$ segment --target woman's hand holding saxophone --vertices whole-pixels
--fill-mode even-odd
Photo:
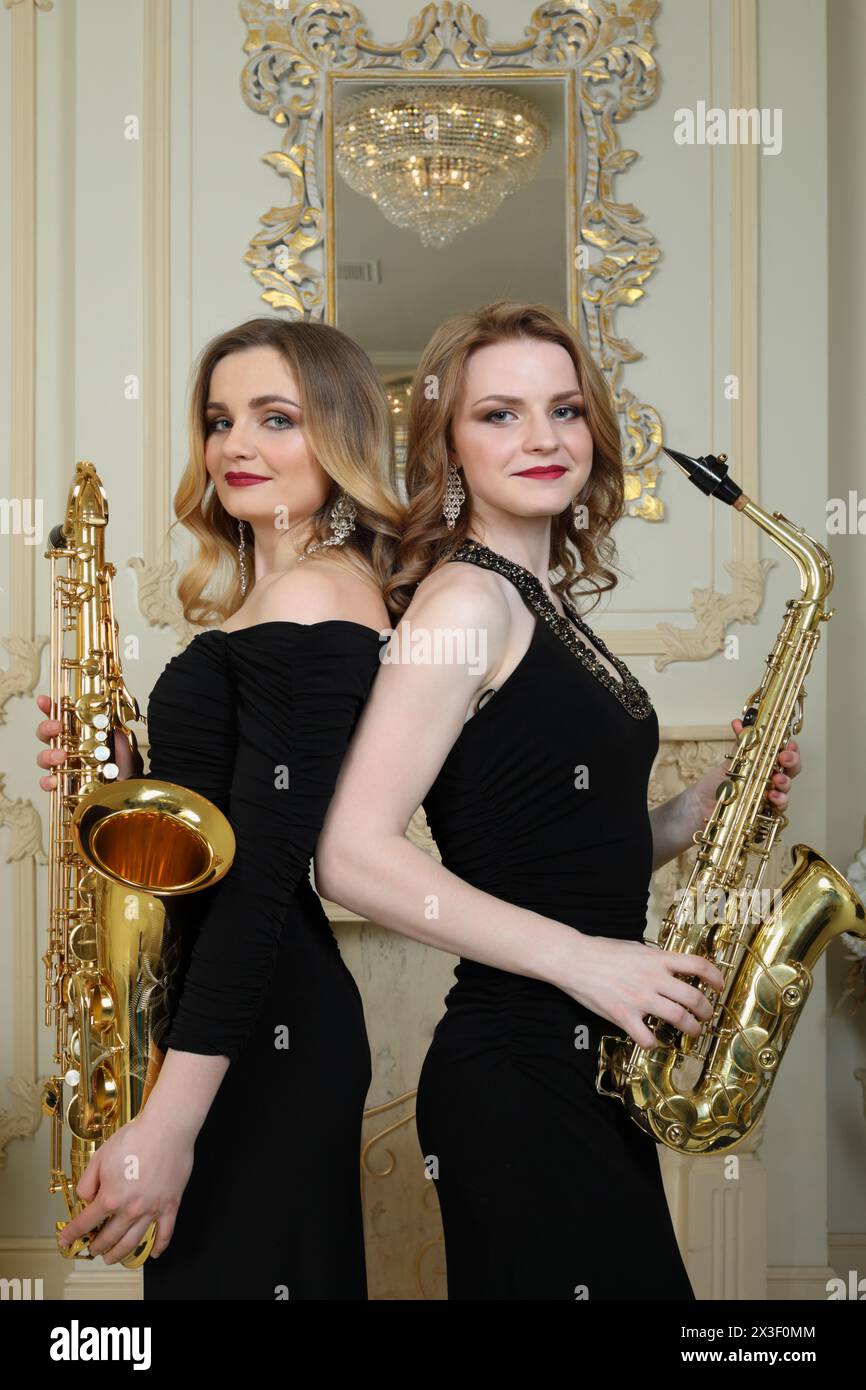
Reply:
[[[92,1255],[102,1255],[107,1265],[123,1259],[133,1251],[153,1220],[159,1224],[150,1258],[156,1258],[170,1242],[179,1205],[193,1167],[195,1131],[184,1119],[172,1124],[170,1111],[163,1110],[158,1114],[148,1104],[137,1117],[120,1128],[95,1151],[76,1189],[76,1195],[88,1205],[64,1228],[58,1243],[63,1246],[106,1223],[88,1244]]]
[[[726,759],[724,763],[708,771],[687,789],[695,831],[703,831],[716,804],[718,787],[727,775],[732,759]],[[781,813],[786,810],[789,798],[788,794],[792,781],[801,772],[801,761],[797,742],[791,738],[778,758],[779,765],[784,765],[785,771],[776,771],[771,778],[766,797],[772,810]],[[744,725],[739,717],[730,722],[738,738]]]
[[[113,755],[119,770],[118,780],[141,775],[143,768],[143,761],[139,752],[133,753],[127,738],[120,731],[115,731]],[[37,755],[37,765],[43,768],[55,768],[66,760],[66,752],[63,748],[53,749],[49,748]],[[61,733],[61,725],[59,721],[46,718],[39,723],[36,730],[38,739],[45,744],[50,744],[51,739]],[[42,714],[51,715],[51,701],[47,694],[37,695],[37,705]],[[57,781],[53,775],[47,775],[40,778],[40,785],[44,791],[52,791]]]

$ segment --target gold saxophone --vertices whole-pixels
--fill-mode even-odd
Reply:
[[[779,753],[802,726],[804,684],[819,637],[819,624],[833,616],[824,604],[833,584],[832,563],[825,548],[778,511],[770,514],[746,496],[727,474],[726,454],[696,459],[665,449],[701,491],[734,506],[763,530],[797,565],[802,593],[787,602],[784,619],[761,684],[745,703],[738,744],[706,828],[693,837],[698,848],[693,870],[679,901],[670,906],[660,927],[660,949],[708,957],[726,978],[713,1012],[697,1038],[654,1016],[646,1018],[659,1046],[648,1049],[613,1034],[601,1038],[596,1086],[600,1094],[620,1098],[634,1122],[661,1143],[683,1153],[716,1153],[733,1149],[747,1137],[761,1118],[783,1055],[811,987],[813,966],[831,941],[844,932],[866,937],[866,912],[857,894],[839,871],[811,848],[798,842],[791,850],[793,866],[775,895],[772,910],[755,920],[754,906],[773,843],[788,819],[764,801]],[[710,996],[711,987],[693,976],[688,981]]]
[[[63,726],[51,746],[68,750],[50,799],[49,943],[46,955],[46,1025],[56,1024],[54,1064],[60,1071],[46,1082],[41,1106],[51,1120],[50,1193],[62,1192],[70,1221],[87,1205],[75,1196],[75,1188],[96,1149],[142,1110],[163,1059],[152,1033],[154,1009],[168,985],[162,943],[166,915],[160,897],[193,892],[217,882],[229,869],[236,847],[229,820],[210,801],[181,787],[144,778],[117,780],[112,741],[116,733],[126,734],[135,753],[138,742],[127,721],[144,721],[122,677],[111,584],[116,569],[103,556],[109,505],[99,477],[91,462],[78,462],[63,524],[51,531],[46,558],[51,560],[51,716]],[[148,1257],[156,1234],[153,1222],[134,1251],[121,1262],[134,1269]],[[66,1256],[91,1258],[90,1232],[61,1252]],[[69,1131],[70,1179],[64,1170],[64,1123]],[[57,1237],[69,1222],[56,1221]]]

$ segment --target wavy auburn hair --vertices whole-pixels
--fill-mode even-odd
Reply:
[[[405,476],[408,500],[396,572],[388,584],[388,605],[403,614],[421,580],[441,565],[468,534],[472,513],[471,490],[463,470],[460,477],[466,496],[454,529],[449,531],[442,513],[452,441],[451,427],[467,361],[473,351],[488,344],[515,339],[548,341],[564,347],[574,363],[594,446],[591,475],[574,501],[586,504],[589,522],[583,529],[575,526],[572,504],[552,519],[549,571],[563,571],[550,587],[568,598],[578,579],[587,586],[580,593],[595,594],[593,606],[619,582],[613,570],[617,553],[610,531],[624,510],[624,478],[620,433],[611,394],[601,371],[569,320],[545,305],[500,300],[449,319],[437,328],[423,353],[413,378],[408,414]],[[432,399],[424,389],[430,378],[438,384]],[[580,559],[579,571],[569,547],[573,547]]]
[[[218,623],[233,614],[243,602],[238,565],[237,521],[220,502],[205,465],[206,409],[213,369],[227,355],[258,347],[274,348],[291,369],[298,383],[303,414],[303,433],[315,457],[334,482],[321,508],[312,516],[310,541],[327,540],[332,534],[328,524],[332,509],[343,488],[355,504],[356,526],[344,543],[311,553],[305,564],[323,558],[348,568],[375,585],[387,602],[385,589],[395,566],[403,511],[394,480],[392,419],[386,391],[370,359],[358,344],[334,326],[312,321],[257,317],[214,337],[204,346],[194,365],[188,416],[190,458],[174,497],[175,521],[170,529],[181,523],[198,542],[198,553],[185,567],[178,582],[178,593],[186,620],[198,624]],[[254,537],[247,526],[246,551],[254,559]],[[221,568],[225,571],[214,592],[205,592]]]

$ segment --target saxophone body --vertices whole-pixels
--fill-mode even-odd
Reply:
[[[135,753],[138,744],[130,724],[143,719],[122,675],[111,584],[116,568],[104,560],[108,500],[92,463],[80,461],[70,490],[65,521],[52,531],[46,556],[51,561],[51,717],[62,724],[51,746],[68,750],[50,798],[49,941],[45,956],[45,1023],[55,1028],[54,1074],[44,1084],[41,1107],[51,1120],[49,1192],[62,1194],[70,1221],[86,1206],[74,1192],[96,1148],[140,1113],[163,1059],[152,1035],[154,1017],[165,1000],[172,952],[165,950],[166,915],[161,896],[192,892],[219,881],[231,865],[236,842],[229,822],[212,802],[181,787],[144,778],[120,779],[112,754],[114,734],[126,734]],[[138,1245],[121,1263],[132,1269],[147,1259],[156,1234],[153,1222]],[[89,1233],[61,1252],[68,1258],[90,1258]],[[68,1221],[55,1222],[58,1237]]]
[[[710,1018],[696,1038],[651,1015],[646,1020],[659,1045],[648,1049],[616,1034],[601,1039],[596,1084],[598,1093],[620,1099],[635,1122],[664,1146],[688,1154],[718,1153],[735,1148],[749,1136],[763,1114],[783,1055],[811,989],[814,966],[831,941],[844,932],[866,938],[866,910],[852,887],[834,866],[806,844],[793,845],[791,870],[772,896],[759,888],[776,838],[788,821],[764,799],[779,754],[802,726],[805,681],[823,623],[833,615],[825,606],[834,579],[828,550],[779,512],[767,513],[728,478],[724,455],[693,460],[675,451],[665,450],[701,490],[734,506],[769,535],[797,567],[802,592],[786,604],[783,622],[760,685],[745,702],[737,747],[706,827],[694,837],[698,852],[687,885],[663,917],[657,944],[661,949],[710,958],[726,979]],[[688,979],[712,1000],[715,991],[694,976]]]

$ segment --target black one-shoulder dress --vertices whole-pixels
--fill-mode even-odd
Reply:
[[[195,894],[165,900],[168,921],[163,954],[169,984],[153,1010],[155,1039],[161,1048],[228,1057],[231,1063],[196,1139],[194,1165],[167,1250],[143,1265],[145,1299],[366,1299],[366,1284],[359,1167],[362,1114],[372,1072],[361,999],[307,872],[352,730],[378,668],[380,637],[371,627],[336,619],[309,625],[276,620],[229,632],[215,629],[200,634],[164,668],[149,700],[150,778],[175,782],[210,798],[229,818],[238,841],[233,865],[221,883]]]
[[[656,1143],[633,1122],[618,1099],[601,1096],[595,1088],[600,1036],[620,1030],[551,984],[461,959],[420,1075],[416,1121],[422,1152],[437,1189],[443,1219],[449,1299],[629,1300],[694,1299],[665,1198]],[[566,602],[564,619],[531,573],[470,538],[449,557],[494,570],[515,584],[538,619],[529,647],[514,671],[463,726],[423,804],[445,867],[482,891],[590,934],[641,940],[645,929],[653,847],[647,800],[648,777],[659,745],[658,720],[645,690]],[[578,628],[623,677],[620,685],[576,636]]]

